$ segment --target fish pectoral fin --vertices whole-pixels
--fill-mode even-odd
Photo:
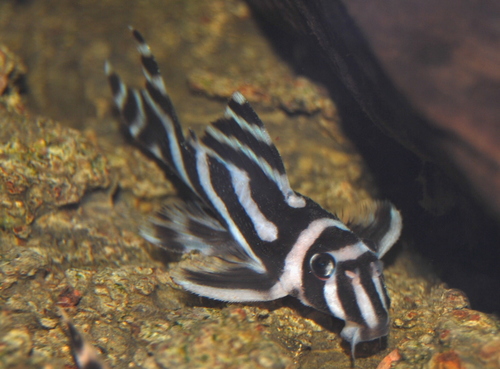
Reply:
[[[173,199],[164,205],[161,211],[154,216],[148,225],[142,229],[142,235],[149,241],[170,251],[184,253],[196,250],[200,251],[203,255],[219,256],[244,260],[249,259],[244,250],[221,223],[217,219],[212,211],[199,201],[191,201],[187,202],[180,199]]]
[[[185,261],[186,267],[183,266],[181,262],[177,269],[172,272],[172,276],[175,282],[190,292],[218,300],[232,302],[264,301],[268,301],[283,297],[288,294],[282,290],[279,281],[273,279],[266,273],[260,273],[256,271],[248,264],[243,261],[235,259],[229,260],[217,257],[204,257],[200,255],[201,260],[197,261],[192,258]]]
[[[401,215],[391,202],[387,201],[364,201],[360,203],[343,209],[339,214],[340,219],[361,239],[372,241],[366,244],[381,258],[396,242],[401,234],[402,224],[402,220]]]

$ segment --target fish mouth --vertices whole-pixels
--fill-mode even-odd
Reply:
[[[352,344],[354,346],[360,342],[370,341],[387,335],[389,330],[389,326],[388,322],[384,322],[384,324],[380,324],[374,327],[363,326],[351,321],[347,321],[341,333],[341,337]]]
[[[351,321],[346,321],[345,326],[341,332],[341,337],[343,338],[351,344],[351,356],[354,363],[355,359],[355,350],[357,343],[362,342],[369,341],[386,336],[388,334],[389,326],[388,321],[384,322],[384,324],[380,324],[374,327],[363,326]]]

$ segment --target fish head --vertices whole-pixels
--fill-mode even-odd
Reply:
[[[389,331],[389,315],[390,301],[384,282],[382,258],[398,240],[402,229],[402,216],[393,204],[387,201],[372,201],[361,203],[343,212],[342,224],[331,223],[322,229],[321,233],[310,243],[302,265],[302,278],[304,303],[326,312],[346,322],[341,334],[343,338],[351,343],[353,358],[355,345],[359,342],[370,341],[387,335]]]
[[[340,261],[337,265],[334,275],[326,281],[324,289],[325,299],[332,314],[342,319],[346,322],[341,334],[344,339],[352,343],[353,347],[359,342],[370,341],[387,335],[389,331],[389,316],[390,300],[385,286],[382,263],[372,251],[367,251],[356,259]]]
[[[307,252],[303,267],[303,302],[319,310],[330,314],[347,322],[341,333],[342,337],[351,343],[353,349],[358,342],[370,341],[387,335],[389,330],[389,314],[390,300],[385,287],[382,263],[376,253],[362,241],[354,235],[350,238],[353,242],[339,247],[329,247],[321,243],[314,244]]]

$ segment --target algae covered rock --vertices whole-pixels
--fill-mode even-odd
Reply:
[[[55,208],[78,203],[86,191],[109,186],[110,181],[106,160],[95,144],[78,131],[64,127],[48,119],[36,118],[10,113],[0,114],[0,228],[12,230],[18,237],[25,238],[29,233],[31,224],[36,216]]]

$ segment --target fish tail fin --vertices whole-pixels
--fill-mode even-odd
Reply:
[[[145,87],[139,90],[128,87],[114,70],[109,62],[105,62],[105,70],[112,92],[115,103],[123,118],[124,126],[133,139],[174,171],[188,186],[192,188],[186,169],[186,161],[191,156],[185,145],[185,139],[182,129],[167,91],[157,63],[148,45],[141,34],[136,30],[130,27],[133,36],[138,43],[138,49],[141,59],[143,73],[146,80]]]

